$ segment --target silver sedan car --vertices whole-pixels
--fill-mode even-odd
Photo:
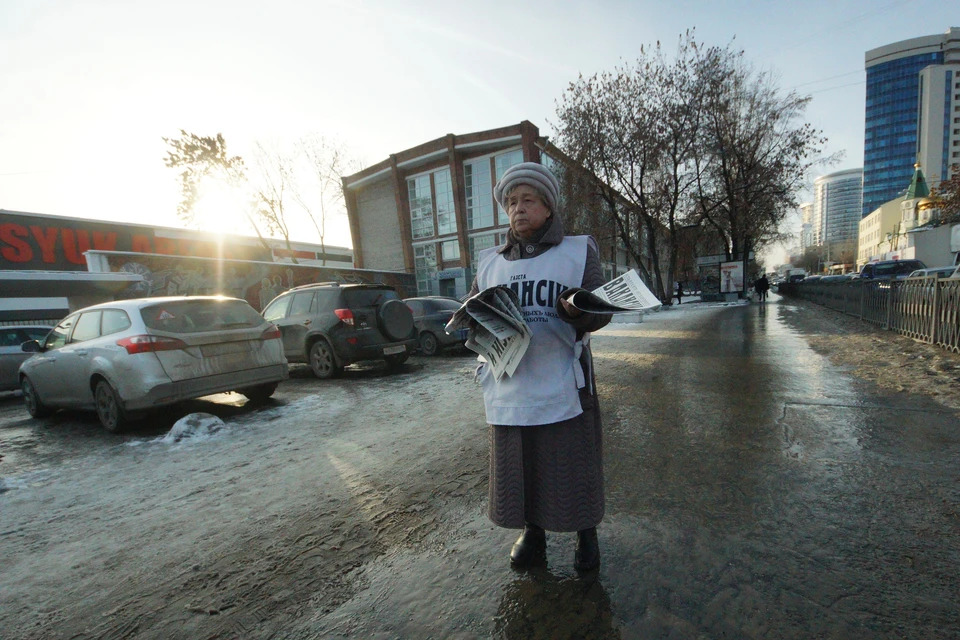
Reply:
[[[23,352],[21,347],[23,343],[32,340],[43,340],[52,327],[41,325],[17,325],[0,327],[0,391],[20,390],[20,384],[18,373],[20,364],[33,354]]]
[[[95,409],[104,428],[113,432],[121,430],[135,413],[219,392],[236,391],[255,401],[265,401],[289,373],[278,328],[265,320],[244,300],[217,296],[143,298],[89,306],[66,317],[41,341],[26,342],[21,349],[35,354],[20,365],[19,378],[26,408],[33,417],[42,417],[59,408]]]

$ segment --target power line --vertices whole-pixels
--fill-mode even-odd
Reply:
[[[795,43],[779,49],[780,53],[808,43],[825,35],[847,27],[861,21],[892,9],[898,6],[908,4],[912,4],[914,0],[897,0],[867,12],[861,14],[850,19],[819,31],[809,37]]]
[[[794,89],[805,86],[818,83],[840,78],[856,74],[864,73],[862,69],[833,76],[803,83],[792,86],[790,89]]]
[[[865,84],[865,80],[861,81],[827,88],[809,92],[810,95],[843,88]]]

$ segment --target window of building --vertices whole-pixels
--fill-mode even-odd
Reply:
[[[505,171],[510,167],[523,161],[522,149],[517,149],[495,156],[495,183],[499,181]],[[509,220],[506,211],[497,204],[498,220],[498,225],[509,225]]]
[[[475,272],[478,265],[479,253],[485,249],[502,245],[506,239],[506,233],[496,233],[492,234],[485,234],[468,238],[468,242],[470,253],[470,264]]]
[[[443,169],[433,173],[434,187],[436,198],[437,232],[439,236],[457,233],[457,226],[450,169]]]
[[[407,180],[408,188],[408,196],[411,215],[411,231],[413,239],[434,237],[434,218],[433,199],[431,193],[430,174],[414,177]]]
[[[436,280],[437,268],[436,245],[432,243],[420,245],[414,247],[415,260],[415,269],[418,295],[424,296],[429,295],[433,295],[432,286]]]
[[[446,241],[441,244],[441,248],[442,260],[445,262],[452,261],[460,259],[460,249],[458,240],[449,240],[451,241]]]
[[[487,157],[464,163],[465,198],[468,228],[470,230],[492,227],[494,223],[492,188],[489,161]]]

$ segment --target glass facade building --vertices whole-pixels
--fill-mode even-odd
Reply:
[[[943,64],[943,52],[936,52],[913,55],[867,67],[862,216],[865,216],[885,202],[897,197],[909,184],[917,157],[919,74],[926,66]]]
[[[834,245],[857,240],[862,207],[861,203],[863,170],[858,168],[833,173],[816,179],[814,183],[813,226],[813,236],[816,244],[826,246]]]
[[[937,181],[947,178],[953,119],[960,114],[953,112],[956,103],[951,85],[956,74],[952,72],[960,60],[960,29],[952,28],[942,34],[909,39],[867,51],[865,57],[866,81],[863,185],[861,217],[865,217],[884,203],[900,196],[909,184],[916,163],[920,162],[926,174]]]

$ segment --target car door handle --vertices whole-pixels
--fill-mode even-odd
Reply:
[[[75,352],[78,356],[83,357],[87,356],[89,352],[88,351],[88,350],[83,349],[85,350],[78,350]]]

